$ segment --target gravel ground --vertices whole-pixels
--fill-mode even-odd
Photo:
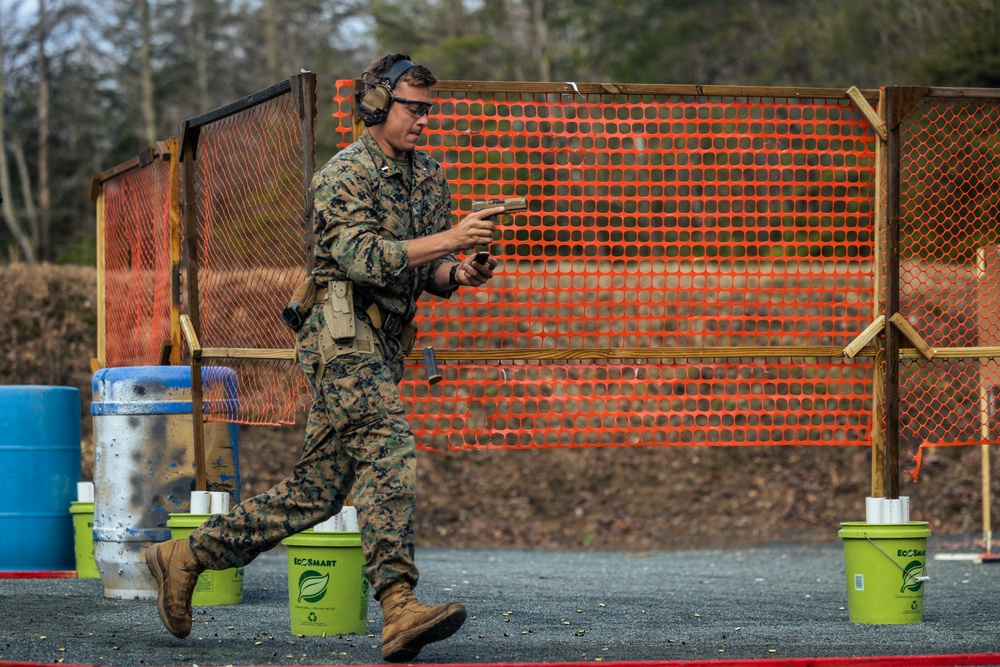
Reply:
[[[819,545],[771,545],[758,548],[645,553],[453,549],[420,549],[416,558],[423,572],[419,594],[425,602],[462,601],[469,609],[470,619],[454,638],[426,647],[417,660],[426,663],[561,662],[972,654],[996,653],[1000,644],[1000,565],[931,559],[935,552],[930,541],[923,622],[906,625],[862,625],[849,622],[843,552],[839,542]],[[378,664],[381,615],[373,601],[369,608],[369,634],[303,638],[290,633],[286,555],[280,547],[246,567],[242,605],[195,608],[195,627],[189,639],[176,640],[162,628],[153,602],[104,599],[100,580],[0,580],[0,661],[105,665],[279,665]]]

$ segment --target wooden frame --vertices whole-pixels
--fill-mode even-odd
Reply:
[[[200,312],[198,282],[198,235],[194,175],[198,143],[201,128],[280,96],[290,94],[296,102],[300,120],[300,153],[303,164],[302,190],[303,204],[303,218],[301,222],[305,229],[307,241],[303,261],[310,267],[313,241],[311,221],[312,205],[310,189],[312,177],[315,170],[314,124],[316,104],[315,91],[316,76],[310,72],[305,72],[259,92],[197,117],[181,122],[181,151],[184,163],[185,221],[188,249],[188,295],[190,316],[181,318],[182,329],[191,354],[192,414],[194,425],[195,490],[206,490],[206,472],[202,373],[202,359],[294,359],[295,350],[228,348],[202,348],[200,342]]]
[[[180,311],[180,232],[179,228],[180,206],[180,186],[178,144],[176,138],[170,138],[147,149],[134,158],[92,176],[89,196],[96,204],[97,319],[97,342],[96,357],[91,359],[91,371],[95,372],[107,366],[106,276],[105,269],[107,248],[105,243],[106,223],[104,183],[135,169],[144,168],[157,159],[168,161],[169,197],[168,207],[170,256],[170,329],[169,352],[161,357],[161,363],[179,364],[181,360],[179,315]]]

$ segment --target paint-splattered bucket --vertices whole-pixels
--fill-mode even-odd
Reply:
[[[111,368],[98,371],[93,378],[93,401],[91,406],[95,436],[95,558],[101,577],[105,597],[117,599],[156,599],[156,583],[145,565],[144,554],[147,545],[169,539],[168,515],[189,510],[189,498],[195,484],[190,367],[177,366]],[[223,422],[205,423],[206,475],[208,490],[230,492],[232,504],[238,503],[240,489],[236,424]],[[218,400],[236,401],[236,375],[231,369],[209,367],[201,369],[205,396]]]

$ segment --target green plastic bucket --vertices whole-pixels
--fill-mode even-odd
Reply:
[[[367,628],[369,585],[363,574],[364,557],[359,532],[315,532],[310,529],[282,541],[287,549],[289,602],[292,633],[297,635],[324,636],[335,634],[366,634]]]
[[[244,568],[238,567],[224,570],[205,570],[199,577],[192,598],[192,606],[216,606],[241,604],[243,595]],[[212,515],[181,513],[173,513],[168,516],[167,524],[172,539],[183,539],[189,537],[192,531],[206,521]]]
[[[95,561],[93,529],[94,521],[94,502],[86,502],[72,501],[69,510],[72,517],[75,559],[77,578],[100,578],[100,574]]]
[[[926,542],[931,533],[926,522],[910,522],[906,524],[870,524],[863,522],[844,522],[838,534],[844,541],[845,568],[850,622],[869,624],[906,624],[922,622],[926,574]]]

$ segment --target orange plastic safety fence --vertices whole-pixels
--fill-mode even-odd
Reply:
[[[661,94],[639,95],[473,92],[439,89],[425,147],[446,168],[458,216],[468,212],[475,198],[527,196],[530,209],[503,226],[491,252],[502,259],[497,276],[487,288],[462,291],[448,303],[428,297],[421,305],[419,343],[444,351],[496,352],[489,361],[438,362],[444,381],[428,388],[418,365],[410,365],[402,387],[421,446],[438,448],[682,444],[870,445],[871,362],[788,350],[787,355],[760,359],[743,347],[803,348],[846,345],[873,319],[874,135],[861,114],[845,100],[769,98],[710,98]],[[352,82],[340,81],[336,101],[342,145],[350,142]],[[690,351],[685,359],[637,358],[634,348]],[[512,351],[534,350],[563,358],[514,360]],[[609,360],[568,359],[578,350],[607,352]],[[717,346],[730,351],[719,360],[699,351]]]
[[[402,387],[411,407],[411,426],[423,446],[434,448],[498,447],[513,448],[610,446],[619,445],[771,445],[804,444],[846,445],[865,444],[871,407],[869,370],[866,365],[833,359],[783,363],[749,359],[708,362],[692,359],[667,362],[637,362],[449,365],[443,382],[432,387],[410,375]]]
[[[170,161],[168,157],[120,171],[102,182],[104,231],[103,235],[104,263],[98,270],[103,273],[106,352],[104,362],[107,367],[154,365],[160,363],[163,346],[171,342],[171,223],[170,219],[171,189]]]
[[[297,98],[289,92],[200,127],[194,172],[196,222],[198,234],[197,277],[200,326],[199,341],[203,348],[233,348],[257,350],[293,350],[296,337],[283,323],[279,314],[296,286],[306,275],[307,229],[303,214],[302,124]],[[202,364],[232,367],[238,375],[238,402],[223,405],[239,406],[235,413],[212,413],[214,418],[249,424],[294,422],[296,409],[308,395],[303,374],[291,359],[233,359],[205,359]]]
[[[1000,344],[1000,213],[1000,99],[926,97],[903,118],[900,128],[900,310],[932,348],[978,347],[995,349],[972,358],[902,361],[900,369],[900,447],[914,453],[922,442],[1000,443],[1000,360],[996,351]]]

